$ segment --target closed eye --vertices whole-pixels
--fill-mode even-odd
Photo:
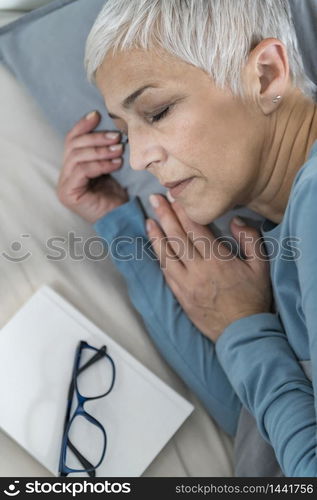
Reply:
[[[173,106],[168,106],[165,108],[159,113],[153,116],[149,116],[149,120],[150,119],[152,123],[157,122],[164,118],[170,111],[172,107]],[[129,142],[128,135],[126,134],[122,131],[120,131],[122,135],[122,143],[127,143]]]
[[[159,113],[153,116],[152,117],[152,123],[155,122],[156,122],[162,119],[169,113],[171,106],[169,106],[167,107]]]

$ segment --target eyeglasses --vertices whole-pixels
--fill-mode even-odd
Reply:
[[[85,341],[80,341],[76,351],[71,381],[68,393],[66,414],[65,418],[59,465],[59,476],[66,476],[71,473],[85,472],[91,477],[95,477],[97,469],[103,461],[106,452],[107,442],[107,434],[102,424],[93,416],[84,409],[84,403],[102,398],[110,393],[114,385],[116,372],[114,363],[105,346],[98,349],[90,345]],[[94,445],[90,442],[89,449],[79,451],[81,436],[87,435],[87,429],[89,435],[93,436]],[[72,414],[73,401],[75,391],[77,398],[77,406]],[[74,458],[80,463],[83,468],[74,468]],[[86,456],[93,452],[93,456]]]

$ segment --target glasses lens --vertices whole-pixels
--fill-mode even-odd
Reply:
[[[101,396],[107,393],[110,389],[113,382],[113,378],[114,376],[112,363],[107,356],[102,356],[102,357],[85,368],[86,365],[97,352],[88,348],[83,348],[82,350],[79,368],[79,372],[77,376],[77,386],[81,395],[88,398],[92,398]],[[82,371],[80,371],[82,367]]]
[[[67,448],[65,464],[68,468],[84,471],[89,467],[86,463],[80,460],[80,455],[86,459],[94,468],[98,464],[102,456],[105,444],[105,439],[101,429],[88,420],[84,415],[77,415],[72,422],[68,434],[68,438],[70,442]]]

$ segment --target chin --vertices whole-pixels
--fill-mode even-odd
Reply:
[[[184,204],[184,209],[188,217],[193,221],[197,223],[202,225],[206,225],[210,223],[214,220],[214,218],[212,214],[206,212],[202,207],[192,206],[186,206],[186,204]]]
[[[202,196],[199,198],[195,197],[195,202],[192,200],[185,200],[181,202],[186,213],[189,218],[193,221],[199,224],[203,225],[207,225],[213,222],[218,218],[226,214],[229,210],[233,208],[234,204],[216,203],[216,199],[214,204],[210,203],[211,196],[209,196],[205,203],[202,202],[204,198]]]

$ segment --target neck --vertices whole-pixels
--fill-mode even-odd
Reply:
[[[317,104],[303,95],[296,89],[292,95],[287,98],[287,102],[281,104],[278,110],[268,117],[268,129],[261,153],[260,168],[261,175],[256,184],[251,201],[246,205],[263,216],[277,223],[281,222],[286,208],[294,178],[307,159],[312,145],[317,139]]]

